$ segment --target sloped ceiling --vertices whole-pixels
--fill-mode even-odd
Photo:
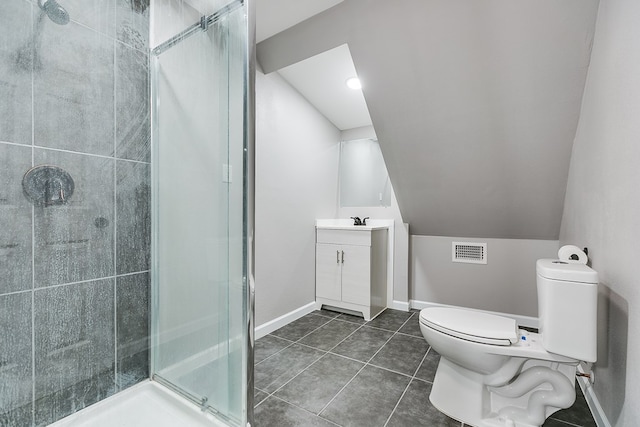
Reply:
[[[258,43],[284,30],[343,1],[342,0],[262,0],[256,0],[256,14],[258,18],[256,24],[256,39]]]
[[[404,220],[410,223],[412,234],[497,238],[558,239],[570,158],[590,54],[598,3],[594,0],[347,0],[259,43],[257,49],[258,61],[267,74],[342,44],[348,43]]]
[[[301,93],[312,105],[341,131],[373,125],[370,116],[362,91],[348,88],[345,81],[357,75],[348,46],[345,44],[324,52],[305,60],[281,69],[277,71],[287,82]]]

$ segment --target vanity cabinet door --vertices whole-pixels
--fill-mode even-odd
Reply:
[[[368,246],[343,246],[344,256],[344,261],[342,264],[342,301],[355,304],[370,306],[371,284],[371,271],[370,266],[371,248]]]
[[[341,285],[342,259],[342,248],[340,245],[328,244],[319,244],[316,245],[316,296],[338,301],[342,300]]]

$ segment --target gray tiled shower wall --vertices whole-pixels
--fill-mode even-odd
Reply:
[[[150,131],[148,61],[149,0],[58,0],[72,19],[67,25],[57,25],[41,12],[36,0],[2,0],[0,31],[0,426],[44,426],[148,377],[150,210]],[[34,206],[22,192],[22,177],[30,167],[46,164],[64,168],[74,180],[75,190],[65,205]]]

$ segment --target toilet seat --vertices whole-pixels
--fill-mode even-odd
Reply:
[[[510,318],[476,311],[444,307],[432,307],[424,309],[420,312],[420,322],[430,328],[449,335],[469,341],[484,344],[502,346],[509,346],[518,342],[518,331],[516,321]]]

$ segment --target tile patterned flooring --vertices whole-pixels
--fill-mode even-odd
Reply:
[[[465,427],[460,423],[438,412],[428,400],[439,357],[423,338],[419,328],[418,311],[405,312],[388,309],[370,322],[354,316],[323,310],[311,313],[256,341],[255,360],[255,426],[262,427],[334,426],[393,427],[426,426]],[[545,422],[544,427],[596,427],[582,394],[578,391],[576,402],[571,408],[557,412]]]

